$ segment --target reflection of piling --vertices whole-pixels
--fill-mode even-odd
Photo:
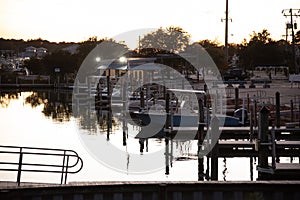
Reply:
[[[211,179],[214,180],[218,180],[218,139],[219,125],[219,121],[217,117],[215,115],[212,120],[211,127],[211,138],[213,142],[216,141],[216,143],[211,152]]]
[[[144,150],[144,145],[145,139],[141,138],[139,139],[140,149],[140,153],[142,154]]]
[[[125,119],[126,119],[127,108],[126,104],[127,106],[127,102],[126,95],[127,97],[126,90],[126,83],[123,84],[122,93],[122,99],[123,107],[122,111],[123,121],[123,146],[126,146],[127,144],[126,139],[127,139],[126,135],[127,137],[126,130],[127,132],[127,127]]]
[[[198,126],[198,130],[197,134],[198,138],[198,180],[204,180],[204,168],[203,157],[204,156],[200,155],[201,147],[203,145],[204,137],[204,114],[203,103],[201,99],[199,97],[198,102],[199,115]]]
[[[165,138],[165,166],[166,164],[165,173],[167,175],[169,175],[169,162],[170,164],[169,159],[169,139],[167,138]]]
[[[280,126],[281,121],[280,120],[280,93],[278,92],[277,91],[275,95],[276,101],[276,127],[279,128]]]
[[[170,120],[171,122],[170,117],[170,95],[168,91],[166,94],[166,104],[165,102],[166,106],[165,104],[166,114],[166,120],[165,127],[166,135],[168,138],[170,131]]]
[[[266,169],[268,168],[268,151],[269,153],[268,147],[269,149],[268,140],[268,117],[270,112],[265,106],[260,110],[259,115],[259,120],[258,133],[259,147],[258,166],[258,167]],[[258,177],[260,180],[266,179],[265,174],[266,173],[259,172]]]

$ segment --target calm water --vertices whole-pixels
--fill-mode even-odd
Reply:
[[[148,139],[145,144],[142,154],[140,151],[140,141],[134,137],[139,132],[139,127],[123,122],[117,116],[112,119],[112,131],[107,135],[106,127],[107,113],[104,111],[100,113],[92,112],[87,112],[86,116],[79,116],[77,111],[72,111],[72,91],[63,91],[45,90],[43,91],[30,91],[26,92],[2,91],[0,99],[0,120],[1,124],[0,133],[0,137],[1,145],[8,145],[71,149],[75,150],[82,157],[84,164],[83,170],[76,174],[72,174],[68,176],[68,182],[75,181],[159,181],[194,181],[198,180],[198,172],[197,145],[196,141],[170,141],[168,152],[169,157],[167,159],[165,154],[166,148],[165,139]],[[250,160],[250,158],[219,158],[219,180],[255,180],[257,176],[256,165],[257,160]],[[111,155],[109,151],[105,152],[96,152],[89,145],[96,145],[100,140],[101,137],[101,145],[108,146],[112,145],[123,152],[124,156],[116,158],[121,166],[118,170],[113,169],[102,162],[97,153]],[[157,162],[162,162],[163,164],[148,173],[133,174],[136,168],[144,157],[155,152],[163,152],[157,155]],[[22,176],[22,181],[28,181],[51,182],[59,183],[60,179],[60,175],[56,175],[44,173],[24,173]],[[0,181],[16,181],[16,173],[12,172],[0,172]],[[124,143],[123,130],[126,125],[128,131],[125,139],[126,145]],[[169,174],[166,174],[166,162],[170,165]],[[205,171],[207,166],[205,157],[204,161]],[[106,148],[100,148],[100,150],[106,151]],[[1,159],[7,159],[3,157]]]

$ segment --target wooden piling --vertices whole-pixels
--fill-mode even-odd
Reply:
[[[257,122],[257,101],[254,96],[254,127],[257,127],[258,123]]]
[[[204,102],[204,107],[207,107],[207,93],[208,87],[207,89],[207,84],[204,84],[204,91],[205,93],[204,100],[203,104]]]
[[[281,121],[280,118],[280,93],[278,92],[277,91],[275,95],[276,101],[276,127],[279,128],[280,126]]]
[[[239,105],[239,89],[237,88],[235,88],[235,109],[238,109]]]
[[[145,107],[144,102],[145,104],[144,93],[143,88],[141,88],[140,93],[140,108],[143,110]]]
[[[291,122],[294,122],[294,108],[293,101],[291,98],[290,102],[290,106],[291,116]]]
[[[268,119],[270,111],[268,110],[266,106],[263,106],[259,113],[258,135],[259,143],[259,150],[258,163],[258,167],[265,169],[269,168],[268,167],[268,158],[269,146],[267,145],[269,141],[268,140],[268,129],[269,121]],[[266,179],[266,173],[260,172],[259,170],[258,178],[262,180],[265,179]]]

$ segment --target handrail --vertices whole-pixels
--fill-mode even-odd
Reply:
[[[15,154],[19,155],[18,160],[14,162],[12,161],[0,161],[0,171],[17,171],[17,183],[19,187],[21,180],[21,176],[22,172],[36,172],[57,173],[61,173],[61,184],[66,184],[68,174],[73,174],[77,173],[82,169],[83,165],[83,161],[78,154],[73,150],[48,148],[28,147],[12,146],[0,145],[0,155],[7,154],[13,155]],[[50,156],[57,159],[57,160],[56,163],[43,163],[41,160],[35,161],[28,161],[24,162],[24,156],[28,154],[32,158],[40,156]],[[63,162],[59,165],[57,162]]]

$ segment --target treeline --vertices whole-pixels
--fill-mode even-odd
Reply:
[[[253,32],[250,36],[249,42],[245,40],[239,44],[229,44],[229,58],[228,62],[225,61],[224,52],[224,46],[216,41],[205,40],[199,41],[190,45],[190,35],[180,27],[171,27],[165,28],[160,28],[143,36],[140,41],[140,49],[131,50],[129,56],[146,57],[155,56],[162,53],[168,53],[187,52],[194,48],[195,44],[200,44],[210,55],[221,72],[230,68],[230,60],[233,55],[237,55],[239,59],[237,63],[237,67],[247,70],[251,70],[260,65],[274,65],[272,66],[284,65],[290,67],[290,72],[294,72],[295,68],[295,64],[299,66],[300,62],[299,56],[294,59],[292,53],[292,46],[290,42],[283,40],[277,40],[272,39],[269,32],[265,29],[260,32]],[[20,52],[24,51],[26,47],[30,46],[47,48],[50,53],[42,59],[33,57],[23,64],[34,74],[40,74],[51,75],[55,74],[55,68],[59,67],[61,74],[75,74],[85,58],[96,46],[104,41],[109,41],[114,47],[118,46],[122,49],[128,49],[126,44],[118,43],[114,40],[105,38],[99,39],[95,36],[88,39],[88,40],[77,43],[68,43],[64,42],[56,43],[40,39],[31,40],[23,41],[25,40],[6,39],[0,38],[0,50],[13,50],[16,52]],[[77,50],[74,55],[67,51],[61,50],[74,44],[78,44]],[[300,30],[295,35],[295,41],[300,43]],[[176,65],[176,62],[171,65]]]
[[[22,39],[16,40],[18,39],[8,39],[0,38],[0,50],[12,50],[15,54],[18,53],[25,51],[25,48],[31,46],[33,46],[37,48],[42,47],[46,48],[50,52],[54,52],[60,50],[73,44],[76,44],[73,42],[61,42],[57,43],[55,42],[51,42],[47,40],[44,40],[40,38],[37,39],[27,40],[26,41]]]

